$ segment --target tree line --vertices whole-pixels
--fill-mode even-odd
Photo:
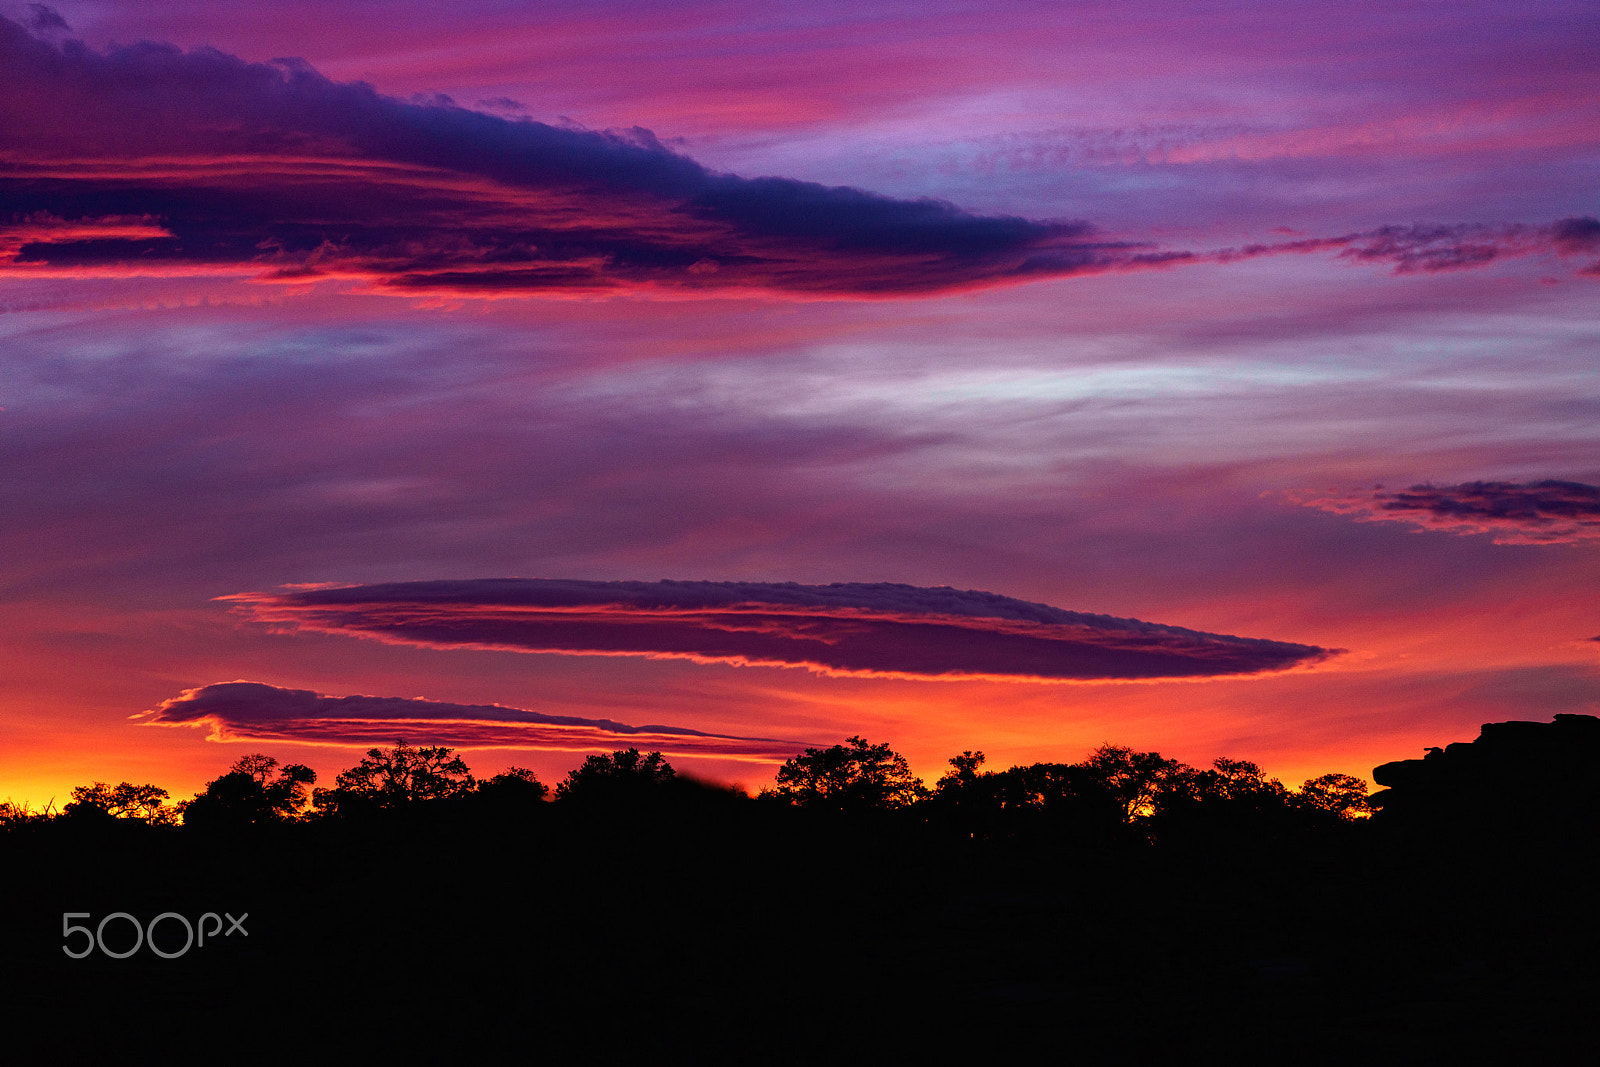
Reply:
[[[330,787],[318,786],[314,769],[259,753],[245,755],[190,799],[173,803],[167,790],[151,784],[97,782],[75,788],[59,814],[0,803],[0,822],[14,826],[56,818],[72,823],[133,823],[211,831],[315,821],[357,822],[405,812],[446,811],[477,813],[539,810],[547,801],[566,809],[656,806],[692,795],[765,809],[787,809],[857,820],[893,819],[938,826],[970,838],[995,839],[1065,833],[1089,841],[1151,839],[1200,824],[1274,831],[1330,825],[1363,819],[1372,811],[1365,781],[1348,774],[1324,774],[1293,790],[1249,761],[1220,758],[1202,770],[1152,752],[1105,744],[1079,762],[1044,762],[987,771],[983,752],[968,750],[950,759],[946,773],[929,788],[890,745],[855,736],[829,747],[808,748],[783,764],[771,785],[754,797],[680,776],[662,754],[632,748],[589,756],[551,789],[528,768],[516,767],[480,780],[450,747],[396,744],[369,750],[357,764],[338,773]]]
[[[890,745],[855,736],[832,746],[806,749],[781,765],[771,785],[754,796],[680,775],[661,753],[630,748],[588,756],[552,789],[528,768],[516,767],[480,780],[452,748],[407,744],[373,749],[322,787],[313,768],[262,754],[247,754],[191,799],[173,803],[167,790],[152,784],[98,782],[76,788],[59,813],[0,802],[0,827],[51,823],[177,827],[208,831],[317,822],[353,824],[406,814],[506,815],[546,810],[626,811],[710,803],[768,812],[783,810],[873,825],[926,826],[974,840],[1058,838],[1089,844],[1232,835],[1270,838],[1330,830],[1370,820],[1377,825],[1451,827],[1458,831],[1543,832],[1600,821],[1600,717],[1557,714],[1553,722],[1486,723],[1478,740],[1428,749],[1424,758],[1384,763],[1372,772],[1382,790],[1369,796],[1367,782],[1353,775],[1329,772],[1290,788],[1251,761],[1219,758],[1203,769],[1148,751],[1105,743],[1078,762],[1041,762],[991,771],[983,752],[970,750],[951,758],[944,774],[928,787]]]

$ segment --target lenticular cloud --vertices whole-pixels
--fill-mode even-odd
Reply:
[[[388,744],[398,740],[463,748],[506,748],[567,751],[607,751],[621,746],[644,747],[670,754],[767,761],[786,759],[802,746],[799,742],[709,734],[685,728],[659,725],[632,726],[610,720],[551,715],[496,705],[468,705],[414,698],[360,696],[337,697],[237,680],[188,690],[135,717],[149,725],[209,727],[211,741],[257,740],[334,745]]]
[[[307,588],[224,597],[250,618],[290,630],[352,634],[400,644],[585,655],[629,655],[751,665],[802,667],[828,674],[945,678],[977,677],[1071,681],[1104,681],[1251,675],[1317,663],[1336,653],[1320,647],[1215,634],[1115,617],[1074,612],[984,592],[879,583],[794,584],[687,581],[632,582],[523,579],[492,579]]]
[[[1316,495],[1301,492],[1290,497],[1297,503],[1337,513],[1354,515],[1358,521],[1401,521],[1431,529],[1463,534],[1491,533],[1498,544],[1551,544],[1600,539],[1600,487],[1569,481],[1545,480],[1527,483],[1482,481],[1450,485],[1420,484],[1398,492],[1386,492],[1380,486],[1368,493]]]

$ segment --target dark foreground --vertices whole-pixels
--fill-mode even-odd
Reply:
[[[1469,818],[1447,788],[1396,787],[1394,797],[1418,797],[1370,819],[1284,828],[1196,824],[1183,833],[1089,841],[1042,832],[982,836],[960,820],[902,811],[841,813],[767,804],[682,782],[626,804],[518,804],[492,810],[434,805],[367,818],[267,825],[229,832],[59,819],[17,828],[2,838],[6,927],[4,1009],[16,1062],[84,1062],[88,1047],[133,1058],[238,1062],[515,1061],[994,1062],[1021,1055],[1056,1062],[1540,1062],[1591,1056],[1599,937],[1593,803],[1574,793],[1537,818],[1549,795],[1495,794],[1496,782],[1475,782],[1486,807]],[[62,935],[66,912],[93,928],[109,913],[248,916],[243,929],[165,960],[145,947],[120,960],[97,949],[75,960],[90,935]],[[116,953],[133,945],[132,923],[115,918],[102,929],[103,946]],[[181,921],[164,920],[154,937],[171,954],[186,943]]]

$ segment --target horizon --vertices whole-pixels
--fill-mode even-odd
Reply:
[[[72,801],[35,808],[28,803],[0,802],[0,812],[16,825],[74,815],[75,805],[132,823],[159,826],[186,825],[189,805],[196,801],[225,806],[242,802],[220,787],[244,773],[266,787],[277,770],[279,783],[298,780],[300,793],[274,802],[272,821],[282,824],[369,817],[371,810],[349,817],[340,805],[353,797],[366,804],[395,784],[378,785],[389,765],[446,769],[431,785],[441,788],[437,796],[400,787],[400,808],[423,808],[470,797],[511,781],[538,789],[536,795],[498,799],[513,804],[561,801],[563,790],[577,786],[582,793],[585,775],[601,770],[633,786],[670,780],[743,798],[778,801],[781,805],[805,807],[831,795],[823,769],[835,758],[853,767],[856,787],[872,779],[854,760],[879,761],[889,769],[895,785],[863,808],[886,812],[898,807],[924,808],[950,801],[965,785],[1047,767],[1095,768],[1101,760],[1121,769],[1146,760],[1186,798],[1217,801],[1230,795],[1206,790],[1234,778],[1313,819],[1325,816],[1346,824],[1384,813],[1399,786],[1402,814],[1384,817],[1403,821],[1415,817],[1412,807],[1424,794],[1414,792],[1419,767],[1452,782],[1444,764],[1474,761],[1466,752],[1478,748],[1481,761],[1502,761],[1501,770],[1526,774],[1529,751],[1547,756],[1556,735],[1541,733],[1531,746],[1528,726],[1568,731],[1567,743],[1584,740],[1584,726],[1600,726],[1600,716],[1556,713],[1551,723],[1524,720],[1482,724],[1479,737],[1425,749],[1424,757],[1400,758],[1374,768],[1371,778],[1328,771],[1296,785],[1268,774],[1253,763],[1221,756],[1197,766],[1106,742],[1075,760],[1040,761],[1029,765],[991,765],[982,749],[967,749],[946,761],[938,778],[918,774],[888,745],[854,735],[831,745],[809,746],[784,758],[773,785],[752,790],[744,784],[681,773],[658,751],[642,751],[636,744],[620,750],[561,748],[584,756],[562,776],[547,781],[526,767],[512,765],[491,776],[477,775],[456,747],[409,744],[403,737],[366,749],[357,762],[327,777],[304,765],[291,765],[261,752],[246,753],[191,798],[173,794],[156,783],[85,783],[71,790]],[[118,792],[138,792],[142,807],[113,812]],[[379,778],[346,785],[345,775],[359,771]],[[345,741],[303,743],[310,747],[351,748]],[[1128,814],[1133,822],[1149,819],[1148,811]],[[647,792],[630,794],[633,803],[643,803]],[[1198,797],[1184,792],[1201,782]]]
[[[402,721],[408,743],[456,748],[486,777],[517,764],[554,783],[591,753],[658,749],[683,773],[757,792],[790,754],[858,735],[889,745],[930,785],[959,751],[981,747],[993,768],[1082,757],[1108,743],[1205,766],[1218,757],[1251,761],[1289,786],[1325,773],[1355,774],[1475,735],[1483,723],[1600,713],[1600,624],[1585,593],[1600,579],[1600,204],[1594,195],[1600,10],[1574,1],[1351,4],[1327,20],[1280,0],[1242,10],[1171,3],[831,4],[801,13],[767,4],[400,4],[238,5],[0,2],[0,477],[0,798],[37,809],[92,781],[153,783],[185,798],[255,751],[332,776]]]

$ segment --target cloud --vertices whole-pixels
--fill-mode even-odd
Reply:
[[[753,665],[804,667],[821,673],[910,677],[1102,681],[1249,675],[1318,663],[1336,653],[1319,647],[1212,634],[1115,617],[1079,613],[983,592],[882,583],[837,583],[825,586],[701,581],[617,582],[527,579],[486,579],[290,589],[280,593],[247,593],[224,597],[250,618],[290,630],[354,634],[399,644],[583,655],[631,655]]]
[[[710,171],[639,129],[603,132],[469,111],[440,96],[402,102],[361,83],[335,83],[296,59],[255,65],[221,52],[145,43],[98,52],[75,41],[53,44],[0,19],[0,203],[14,219],[101,220],[112,217],[157,220],[165,232],[23,242],[0,267],[8,274],[91,276],[101,273],[250,269],[265,280],[358,279],[384,291],[492,294],[661,288],[677,290],[762,289],[841,295],[915,294],[1117,268],[1143,255],[1133,244],[1094,240],[1087,224],[972,215],[935,199],[904,200],[777,177],[748,179]]]
[[[646,128],[600,131],[515,117],[510,100],[494,99],[475,112],[437,95],[400,100],[364,84],[332,82],[299,59],[254,64],[218,51],[145,43],[96,51],[73,39],[57,43],[0,18],[0,278],[241,275],[265,282],[298,285],[324,280],[395,295],[499,297],[532,294],[785,292],[835,297],[915,296],[1041,279],[1316,251],[1393,265],[1400,272],[1460,269],[1538,250],[1573,254],[1592,248],[1595,219],[1567,219],[1548,227],[1388,227],[1361,234],[1205,252],[1174,250],[1100,235],[1086,222],[971,214],[939,199],[897,199],[848,187],[714,172],[663,144]],[[140,220],[146,232],[97,233],[109,220]],[[58,226],[49,239],[32,239],[41,219]]]
[[[57,31],[66,32],[70,31],[70,27],[58,11],[42,3],[27,3],[28,14],[25,19],[25,24],[36,33],[49,33]]]
[[[31,215],[13,218],[9,223],[0,225],[0,263],[19,260],[25,249],[38,251],[49,245],[81,245],[99,242],[132,242],[168,240],[175,236],[150,217],[124,216],[107,216],[95,218],[63,219],[46,212],[39,212]]]
[[[134,717],[147,725],[210,727],[210,741],[260,740],[344,746],[388,744],[400,739],[416,744],[440,744],[458,748],[506,748],[561,751],[610,751],[620,747],[646,748],[672,754],[766,761],[785,760],[805,745],[800,742],[727,736],[662,725],[632,726],[610,720],[557,716],[496,705],[467,705],[413,698],[360,696],[331,697],[308,690],[287,689],[249,681],[233,681],[194,688]]]
[[[1333,237],[1313,237],[1284,242],[1256,244],[1209,253],[1208,258],[1224,263],[1270,255],[1333,252],[1338,258],[1362,263],[1390,265],[1394,274],[1438,273],[1481,267],[1500,260],[1536,254],[1578,255],[1600,251],[1600,220],[1588,216],[1564,218],[1545,226],[1472,224],[1389,226]],[[1580,269],[1583,274],[1600,273],[1600,261]]]
[[[1499,544],[1544,544],[1567,543],[1600,538],[1600,487],[1570,481],[1546,480],[1526,483],[1487,481],[1438,486],[1423,483],[1398,492],[1385,492],[1380,485],[1370,492],[1322,495],[1300,492],[1289,495],[1295,503],[1356,517],[1358,521],[1399,521],[1458,534],[1490,533]]]

